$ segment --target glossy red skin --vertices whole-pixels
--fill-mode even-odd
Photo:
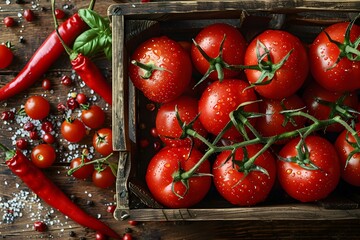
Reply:
[[[231,65],[242,65],[247,45],[247,43],[241,32],[235,27],[231,25],[223,23],[216,23],[208,26],[204,28],[199,32],[195,38],[195,42],[203,49],[208,56],[212,58],[216,58],[219,54],[221,42],[223,41],[224,35],[227,35],[223,47],[223,61]],[[195,67],[200,73],[204,75],[209,68],[210,64],[203,56],[193,43],[191,49],[191,55],[193,63]],[[236,71],[227,69],[223,69],[224,73],[224,79],[231,78],[239,75],[240,71]],[[218,75],[216,71],[215,71],[209,75],[209,78],[213,80],[218,80]]]
[[[253,88],[250,88],[245,91],[243,90],[249,86],[247,82],[237,79],[224,79],[222,82],[216,81],[210,84],[203,93],[199,101],[199,112],[200,114],[199,119],[207,131],[215,135],[218,135],[230,120],[229,113],[236,110],[241,103],[258,100]],[[241,139],[240,133],[233,127],[226,131],[223,137],[232,140]],[[258,112],[258,103],[253,103],[244,107],[245,111],[252,112]],[[254,126],[256,122],[256,117],[248,120]]]
[[[261,42],[269,49],[272,62],[276,64],[279,63],[293,48],[293,50],[289,57],[282,67],[276,71],[275,75],[270,83],[265,85],[257,86],[254,88],[261,96],[272,99],[281,99],[293,95],[303,84],[308,75],[309,71],[308,58],[306,50],[302,42],[295,36],[285,31],[277,30],[266,30],[251,41],[245,53],[244,64],[248,66],[254,65],[258,65],[258,61],[256,53],[257,45],[257,41]],[[254,83],[260,78],[261,71],[256,70],[246,69],[245,72],[249,83]],[[262,54],[264,50],[260,49],[260,53]]]
[[[13,58],[13,54],[11,50],[6,45],[2,44],[0,44],[0,69],[4,69],[8,67],[12,62]]]
[[[69,121],[65,120],[61,125],[61,133],[64,138],[68,141],[74,143],[80,142],[85,136],[86,134],[86,130],[84,124],[78,119],[74,119],[73,121]]]
[[[158,67],[163,68],[167,70],[155,70],[148,79],[143,79],[145,71],[141,68],[133,64],[129,64],[129,76],[136,87],[149,99],[155,102],[163,103],[173,100],[182,94],[187,87],[191,79],[192,71],[192,63],[189,55],[181,45],[175,41],[165,36],[152,38],[144,42],[136,49],[131,58],[132,59],[144,64],[153,64]]]
[[[308,113],[320,120],[328,119],[331,111],[331,108],[323,104],[319,103],[314,99],[317,99],[323,100],[331,102],[335,102],[344,94],[340,92],[333,92],[326,89],[320,86],[315,81],[307,86],[304,90],[303,95],[303,99],[307,107]],[[343,103],[345,105],[355,110],[358,105],[358,98],[355,92],[351,92],[346,98]],[[330,132],[340,132],[345,128],[339,124],[334,124],[327,127],[326,130]]]
[[[347,130],[344,130],[337,138],[335,143],[335,147],[339,157],[341,166],[341,176],[343,180],[350,184],[354,186],[360,186],[360,154],[358,153],[354,154],[350,159],[346,166],[347,158],[354,149],[354,147],[350,145],[347,141],[352,143],[356,143],[355,139],[349,132],[347,135]],[[358,133],[360,130],[360,125],[359,123],[355,125],[355,129]]]
[[[323,87],[331,91],[353,91],[360,88],[360,82],[358,81],[360,74],[360,61],[350,61],[347,57],[343,58],[333,67],[337,60],[340,53],[340,51],[336,44],[330,42],[324,32],[325,31],[332,37],[330,38],[343,44],[345,31],[349,24],[347,21],[343,23],[337,23],[328,27],[317,36],[310,48],[309,53],[309,59],[311,68],[311,72],[315,80]],[[350,39],[353,43],[360,35],[360,27],[357,25],[353,25],[350,34]],[[360,50],[359,46],[357,50]]]
[[[98,129],[103,126],[103,125],[105,122],[105,117],[106,119],[105,112],[99,106],[95,105],[92,105],[88,108],[90,109],[86,109],[82,110],[81,115],[81,119],[84,124],[88,127],[92,129]]]
[[[111,168],[108,166],[106,166],[104,170],[100,171],[94,171],[92,176],[92,180],[95,186],[102,188],[108,188],[114,185],[116,178],[112,172]]]
[[[231,153],[230,151],[225,151],[220,153],[216,159],[212,169],[214,184],[218,191],[226,200],[235,205],[244,206],[252,206],[264,201],[270,192],[274,184],[276,177],[276,166],[275,159],[269,151],[266,151],[256,159],[255,164],[267,170],[268,174],[267,175],[258,171],[251,171],[244,179],[244,172],[239,172],[237,166],[234,168],[231,160],[225,162]],[[246,148],[250,157],[256,154],[262,147],[261,145],[248,145]],[[236,160],[241,160],[245,157],[242,148],[237,148],[235,155]]]
[[[55,150],[51,145],[47,144],[40,144],[36,146],[32,149],[31,156],[32,161],[34,164],[35,165],[40,168],[47,168],[51,166],[55,162],[56,158],[56,154]]]
[[[94,147],[96,151],[104,156],[107,156],[113,152],[112,143],[112,129],[108,128],[104,128],[100,129],[94,134],[92,142]]]
[[[308,136],[305,140],[306,145],[310,153],[310,160],[321,170],[307,170],[301,167],[296,163],[291,163],[280,160],[277,161],[277,169],[279,182],[283,189],[293,198],[302,202],[312,202],[326,198],[336,187],[340,178],[340,162],[336,151],[333,145],[327,139],[317,136]],[[299,141],[299,138],[295,138],[284,146],[279,153],[279,157],[286,158],[293,157],[297,155],[295,147]]]
[[[305,104],[303,100],[299,96],[294,94],[282,100],[272,99],[268,99],[264,98],[259,104],[259,112],[266,115],[258,118],[256,124],[256,128],[263,137],[269,137],[292,131],[304,127],[306,122],[306,118],[298,116],[293,118],[296,124],[296,125],[292,124],[289,120],[284,127],[283,124],[285,120],[285,116],[279,112],[286,110],[290,110],[301,109],[305,112]],[[282,144],[286,142],[286,141],[277,141],[276,144]],[[285,106],[285,109],[282,107]]]
[[[73,172],[72,176],[73,176],[78,179],[88,179],[93,174],[94,170],[94,166],[91,164],[89,165],[87,165],[83,166],[74,172]],[[76,168],[76,167],[80,166],[82,162],[82,158],[80,157],[73,159],[70,163],[70,169]],[[83,159],[84,163],[89,162],[89,159],[85,158]]]
[[[189,138],[181,139],[177,139],[182,135],[182,130],[178,122],[176,115],[175,107],[177,106],[178,113],[181,120],[185,123],[189,123],[195,119],[198,114],[198,100],[192,97],[186,96],[182,96],[170,102],[164,104],[160,107],[156,116],[156,121],[155,121],[157,133],[165,144],[169,146],[175,146],[190,147],[192,142]],[[202,136],[206,138],[207,132],[198,118],[193,125],[193,130]],[[194,141],[196,147],[202,146],[202,142],[196,138],[192,138]]]
[[[41,96],[32,96],[28,98],[24,106],[25,113],[32,119],[41,120],[45,118],[49,115],[50,109],[50,104],[48,101],[48,100]]]
[[[202,156],[202,153],[193,148],[190,157],[188,157],[190,148],[166,147],[160,150],[151,160],[148,166],[146,174],[146,182],[154,198],[161,204],[170,208],[185,208],[190,207],[200,202],[205,196],[209,190],[211,183],[211,177],[207,176],[199,177],[191,177],[189,180],[189,188],[187,193],[185,194],[186,187],[180,182],[176,182],[174,188],[177,194],[184,196],[181,199],[172,192],[173,174],[179,170],[179,165],[186,171],[188,170],[196,164]],[[207,160],[198,168],[197,173],[210,173],[210,164]]]

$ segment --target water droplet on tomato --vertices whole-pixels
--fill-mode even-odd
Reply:
[[[292,169],[287,169],[286,172],[287,174],[291,174],[292,173]]]

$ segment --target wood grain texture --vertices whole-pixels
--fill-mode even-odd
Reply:
[[[89,181],[79,181],[66,175],[68,165],[65,161],[65,154],[70,153],[69,146],[59,135],[57,142],[60,158],[56,165],[44,171],[66,194],[74,196],[78,204],[91,215],[98,216],[118,232],[123,234],[126,228],[131,228],[134,236],[137,240],[162,239],[169,240],[186,239],[357,239],[360,233],[360,218],[355,219],[335,220],[294,220],[276,220],[248,220],[242,219],[234,221],[160,221],[153,221],[141,222],[135,227],[131,226],[125,221],[116,221],[111,214],[106,211],[107,205],[114,202],[115,188],[105,190],[97,188]],[[7,16],[12,16],[19,22],[15,28],[6,28],[0,22],[0,42],[12,41],[16,48],[14,62],[7,70],[0,70],[0,86],[11,80],[21,69],[53,28],[49,1],[36,0],[28,1],[24,4],[15,4],[15,0],[8,4],[4,1],[0,1],[0,20]],[[50,208],[39,200],[35,201],[27,199],[22,210],[22,217],[17,218],[13,223],[0,222],[0,238],[11,239],[82,239],[80,238],[95,239],[94,232],[80,226],[55,211],[51,212]],[[89,89],[81,86],[80,82],[75,82],[73,86],[69,88],[60,84],[60,77],[65,74],[72,74],[71,67],[65,53],[44,76],[51,80],[54,92],[44,92],[51,103],[52,111],[59,119],[63,116],[55,114],[57,103],[65,101],[68,93],[75,89],[80,89],[87,94],[92,95]],[[9,170],[1,158],[0,163],[0,192],[1,202],[11,199],[22,190],[27,190],[26,186]],[[44,94],[40,81],[24,92],[0,104],[0,112],[13,108],[18,109],[29,95]],[[0,122],[0,142],[8,146],[12,146],[11,138],[16,130],[17,124],[6,125]],[[38,19],[32,23],[25,22],[17,16],[23,9],[32,8],[31,2],[37,3],[42,7],[35,11]],[[87,7],[89,0],[57,0],[57,6],[61,7],[66,4],[70,4],[71,8],[66,13],[71,14],[78,9]],[[44,219],[53,220],[54,224],[48,226],[48,231],[41,233],[34,231],[32,227],[34,219]],[[95,59],[110,82],[112,77],[111,63],[102,58]],[[109,6],[116,2],[109,0],[98,0],[94,10],[106,15]],[[95,102],[105,108],[107,115],[107,123],[110,127],[113,118],[111,106],[107,106],[103,100],[98,99]],[[81,144],[91,145],[91,134]],[[21,44],[17,42],[20,36],[24,36],[25,42]],[[357,212],[349,211],[349,215],[359,216]],[[70,237],[71,232],[75,233],[75,237]],[[3,216],[3,208],[1,208],[0,216]],[[94,202],[89,206],[88,201]],[[261,210],[257,214],[261,217]]]

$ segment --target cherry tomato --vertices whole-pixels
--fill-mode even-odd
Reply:
[[[35,20],[35,16],[34,12],[30,9],[26,9],[25,11],[24,9],[23,16],[26,21],[31,22]]]
[[[202,95],[199,101],[199,111],[200,115],[199,118],[202,124],[208,132],[217,135],[219,134],[230,120],[229,114],[233,111],[237,109],[240,104],[257,100],[257,96],[252,88],[246,88],[250,85],[243,80],[235,79],[224,79],[222,82],[216,81],[209,85]],[[240,134],[235,127],[232,127],[227,130],[223,137],[231,140],[240,139]],[[252,103],[244,107],[244,110],[248,112],[258,112],[258,103]],[[253,118],[248,121],[254,126],[256,122],[256,118]]]
[[[92,142],[94,147],[97,152],[105,156],[106,156],[112,153],[113,152],[112,143],[112,129],[108,128],[103,128],[101,129],[100,129],[94,134]]]
[[[95,170],[92,175],[92,180],[94,185],[101,188],[108,188],[112,186],[115,182],[116,178],[111,169],[109,166],[105,166],[105,167],[103,170],[99,171],[100,170]]]
[[[223,23],[216,23],[208,26],[204,28],[199,32],[195,38],[195,41],[204,52],[210,57],[215,59],[219,56],[221,43],[224,41],[223,46],[221,60],[219,60],[231,65],[239,65],[243,64],[243,61],[247,44],[245,39],[239,30],[235,27],[231,25]],[[207,72],[210,67],[209,61],[205,58],[193,43],[191,50],[191,55],[193,63],[197,70],[203,75]],[[231,78],[239,75],[240,71],[236,71],[230,70],[218,64],[222,68],[224,79]],[[219,80],[218,72],[214,70],[209,76],[210,79],[215,80]],[[215,64],[211,67],[215,67]]]
[[[350,55],[346,53],[350,46],[346,47],[347,43],[339,48],[336,44],[331,42],[324,32],[326,32],[332,40],[336,41],[342,44],[347,41],[345,38],[345,32],[349,25],[349,22],[343,22],[334,24],[324,29],[316,38],[310,48],[309,53],[309,59],[311,68],[311,72],[315,80],[323,87],[330,91],[337,91],[341,92],[348,91],[353,91],[360,88],[360,82],[355,80],[360,74],[360,62],[351,60],[346,56]],[[360,27],[354,24],[351,28],[349,39],[352,42],[359,38],[360,34]],[[357,46],[357,52],[360,50],[360,46]],[[352,46],[352,50],[356,49]]]
[[[32,149],[31,156],[32,161],[37,167],[41,168],[45,168],[49,167],[54,163],[56,158],[56,154],[55,150],[51,145],[47,144],[40,144],[36,146]]]
[[[24,109],[26,113],[30,118],[38,120],[41,120],[45,118],[49,115],[50,111],[50,104],[48,101],[48,100],[41,96],[32,96],[28,98],[25,104]]]
[[[72,176],[73,176],[78,179],[87,179],[91,177],[94,171],[94,167],[91,163],[90,165],[85,165],[80,168],[74,172],[73,172]],[[76,158],[74,158],[70,163],[70,169],[73,169],[79,166],[83,163],[89,162],[90,161],[88,158],[84,157],[83,159],[80,157]]]
[[[355,138],[345,129],[337,138],[335,143],[335,147],[337,151],[340,160],[341,168],[341,175],[343,180],[352,185],[356,186],[360,186],[360,153],[356,153],[348,159],[349,155],[355,150],[351,143],[356,143]],[[360,125],[358,122],[355,127],[356,132],[359,133],[360,129]]]
[[[186,96],[182,96],[172,101],[164,104],[159,108],[156,117],[156,130],[161,139],[166,145],[171,146],[177,146],[190,147],[192,143],[189,137],[183,139],[179,139],[183,131],[177,119],[176,108],[182,122],[189,124],[194,120],[195,120],[198,114],[198,100],[194,98]],[[192,125],[192,129],[202,136],[206,138],[207,132],[205,129],[198,118]],[[202,142],[195,137],[195,146],[201,146]]]
[[[7,16],[9,17],[5,17],[3,20],[5,26],[7,27],[11,27],[15,25],[15,21],[14,18]]]
[[[242,148],[238,148],[235,153],[234,158],[229,159],[231,152],[227,151],[221,152],[216,159],[212,171],[214,178],[214,184],[218,191],[226,200],[235,205],[244,206],[252,206],[265,200],[273,187],[276,177],[276,166],[275,159],[269,151],[266,151],[257,158],[254,164],[266,170],[267,174],[266,174],[257,170],[250,171],[246,176],[246,173],[241,171],[240,167],[244,162],[244,152]],[[249,145],[246,148],[249,158],[253,156],[263,147],[260,145]]]
[[[82,122],[88,127],[92,129],[98,129],[104,125],[106,116],[104,111],[99,106],[95,105],[88,106],[84,105],[82,107],[81,118]]]
[[[150,191],[155,199],[164,206],[171,208],[186,208],[194,205],[202,200],[209,190],[211,183],[211,177],[207,176],[192,176],[187,181],[188,188],[180,181],[174,181],[174,179],[180,172],[187,171],[190,169],[199,161],[203,154],[194,148],[193,149],[181,147],[165,147],[152,157],[148,166],[145,178]],[[207,160],[199,166],[196,172],[210,174],[210,164]]]
[[[74,143],[81,141],[85,136],[86,134],[86,129],[83,123],[78,119],[71,119],[73,120],[67,119],[61,124],[61,133],[64,138],[68,141]]]
[[[283,114],[280,112],[287,110],[293,110],[300,109],[304,110],[305,104],[303,100],[297,95],[292,95],[288,97],[281,100],[273,99],[268,99],[264,98],[259,104],[259,112],[265,115],[263,117],[259,117],[256,123],[256,128],[263,137],[269,137],[292,131],[300,128],[304,127],[306,122],[306,118],[298,116],[289,119]],[[288,141],[286,140],[275,142],[278,144],[282,144]]]
[[[271,61],[273,66],[269,72],[273,72],[273,77],[270,83],[264,84],[264,82],[268,81],[270,77],[266,76],[262,81],[262,85],[255,86],[255,90],[263,97],[274,99],[281,99],[294,94],[303,84],[308,75],[309,71],[308,58],[306,50],[301,41],[295,36],[285,31],[277,30],[267,30],[260,34],[252,40],[247,49],[245,55],[244,64],[247,66],[259,66],[258,51],[261,55],[265,53],[266,49],[269,51],[269,55],[260,60],[262,65],[267,65]],[[261,78],[262,71],[250,69],[246,69],[245,73],[250,84],[255,84]],[[280,63],[285,57],[285,56],[290,53],[289,57],[281,67],[274,72],[274,64]]]
[[[192,70],[192,64],[189,54],[175,41],[165,36],[152,38],[144,42],[136,49],[131,58],[133,64],[129,64],[129,75],[136,88],[141,90],[146,97],[155,102],[168,102],[180,96],[185,90],[191,80]],[[139,65],[146,65],[146,67],[140,67]],[[151,68],[151,70],[146,70],[143,68]]]
[[[330,91],[322,87],[314,81],[313,83],[308,85],[304,90],[303,94],[303,98],[306,104],[307,108],[309,114],[320,120],[324,120],[339,114],[332,114],[334,110],[340,107],[343,109],[347,108],[356,109],[358,104],[358,98],[356,92],[343,93]],[[340,132],[345,128],[340,124],[334,124],[327,127],[325,131],[334,132]],[[320,102],[322,101],[326,101],[328,103]],[[335,105],[336,101],[339,104]],[[344,98],[341,102],[341,98]]]
[[[302,155],[305,155],[307,162],[304,162],[305,167],[310,167],[310,162],[315,165],[317,169],[312,169],[310,170],[303,167],[296,162],[286,161],[299,155],[298,154],[296,147],[300,140],[299,137],[293,139],[282,148],[279,153],[279,159],[277,163],[278,176],[279,182],[283,189],[293,198],[302,202],[311,202],[323,199],[329,195],[336,187],[340,178],[340,165],[337,153],[333,145],[329,141],[322,137],[318,136],[307,136],[304,141],[306,147],[302,147]]]
[[[14,55],[13,57],[13,53],[9,47],[5,44],[0,44],[0,69],[4,69],[8,67],[12,62]]]
[[[45,133],[42,138],[45,143],[52,144],[55,142],[55,138],[54,135],[53,135],[50,133]]]
[[[85,94],[83,93],[78,93],[76,97],[76,101],[80,104],[86,104],[87,102],[87,98]]]

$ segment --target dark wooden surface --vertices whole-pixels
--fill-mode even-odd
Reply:
[[[69,195],[75,196],[78,204],[90,214],[99,217],[121,234],[125,232],[125,228],[131,228],[133,235],[136,239],[358,239],[360,232],[360,220],[343,220],[299,221],[295,218],[291,221],[263,221],[259,220],[245,221],[179,222],[142,222],[135,226],[130,226],[126,221],[120,222],[115,220],[112,215],[106,211],[108,205],[114,203],[115,188],[105,189],[100,189],[92,185],[91,181],[79,181],[65,174],[68,167],[67,154],[71,155],[80,150],[82,146],[72,151],[59,135],[57,141],[58,151],[58,160],[56,165],[44,171],[55,183]],[[94,232],[82,227],[49,208],[45,203],[37,199],[30,193],[27,199],[20,201],[24,204],[16,209],[22,214],[11,223],[4,222],[2,218],[8,211],[4,205],[12,199],[17,199],[21,191],[28,192],[25,185],[7,169],[3,159],[0,159],[0,237],[7,239],[46,239],[50,238],[61,239],[79,239],[84,236],[88,239],[95,239]],[[6,28],[1,22],[0,27],[0,42],[11,41],[15,47],[15,58],[11,66],[5,70],[0,70],[0,86],[11,80],[25,64],[53,28],[49,1],[37,0],[26,0],[24,4],[15,4],[16,0],[7,1],[0,1],[0,20],[9,15],[17,19],[17,25],[12,28]],[[69,92],[73,91],[86,93],[90,96],[93,96],[87,87],[83,87],[77,80],[72,87],[66,87],[60,84],[60,76],[65,75],[72,75],[68,57],[64,54],[44,76],[51,80],[53,92],[45,92],[41,87],[41,79],[25,92],[14,97],[5,102],[0,102],[0,112],[10,109],[19,109],[28,95],[45,94],[52,104],[52,113],[55,119],[61,119],[56,110],[57,103],[65,101]],[[16,123],[6,124],[0,122],[0,142],[12,147],[12,138],[20,126]],[[70,6],[66,11],[68,16],[79,9],[87,6],[89,1],[81,0],[58,0],[57,7]],[[37,18],[32,24],[25,21],[17,15],[27,8],[33,8]],[[102,58],[97,58],[96,62],[100,67],[111,82],[111,63]],[[99,0],[96,4],[95,10],[106,16],[108,6],[116,1],[104,0]],[[32,229],[33,222],[39,219],[49,223],[47,232],[42,233],[37,232]],[[107,125],[111,127],[111,106],[106,106],[103,101],[98,98],[95,102],[103,107],[107,114]],[[80,145],[91,146],[90,134]],[[19,44],[19,37],[24,37],[24,42]],[[75,233],[75,237],[69,237],[71,231]],[[94,204],[87,204],[90,200]]]

